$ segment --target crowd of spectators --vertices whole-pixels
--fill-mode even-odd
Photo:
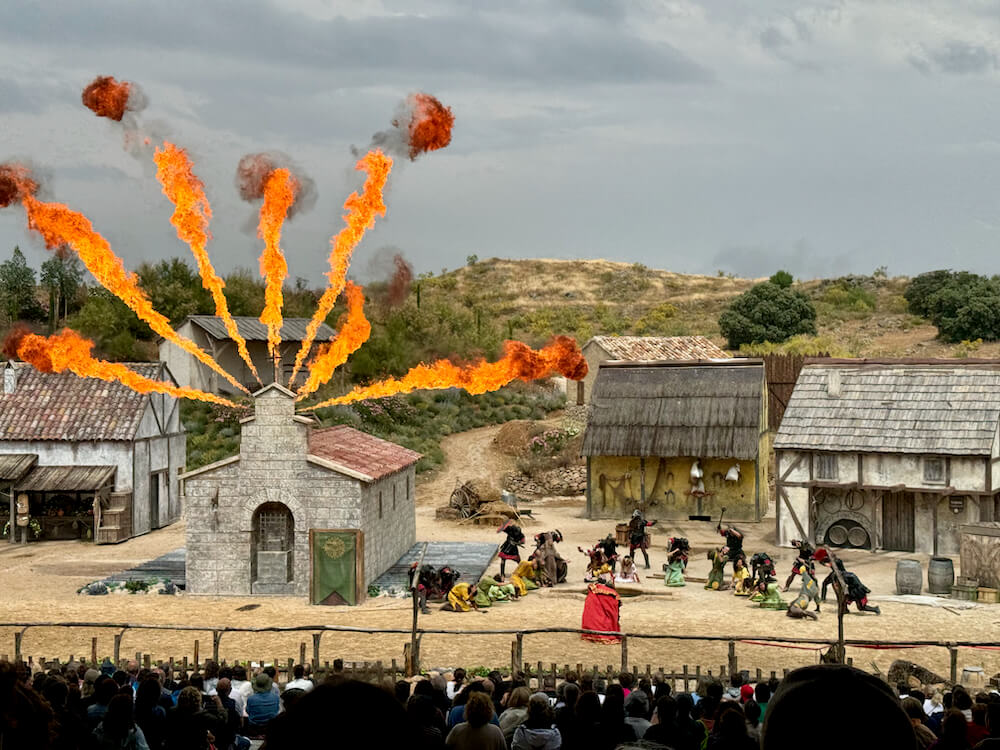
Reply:
[[[1000,750],[1000,692],[971,693],[958,686],[941,694],[895,685],[848,666],[824,665],[796,670],[783,679],[745,685],[738,674],[727,685],[704,678],[693,693],[675,693],[669,681],[655,677],[633,683],[633,675],[623,674],[613,683],[588,675],[567,674],[554,690],[544,690],[517,675],[470,678],[463,670],[455,670],[450,681],[439,675],[378,686],[346,679],[339,663],[315,685],[305,664],[297,666],[281,690],[270,667],[248,674],[245,668],[207,664],[204,671],[173,681],[157,669],[145,670],[133,661],[126,670],[65,667],[32,673],[26,666],[0,662],[0,748],[79,748],[101,750],[246,750],[256,738],[268,750],[330,746],[404,747],[410,750],[605,750],[643,748],[681,750],[767,750],[807,746],[814,750],[829,748],[927,750]]]

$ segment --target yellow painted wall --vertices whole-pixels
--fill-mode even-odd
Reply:
[[[695,458],[647,458],[643,461],[636,457],[591,457],[590,462],[590,517],[627,518],[635,508],[644,508],[647,518],[686,520],[691,513],[718,516],[722,506],[727,507],[726,518],[734,520],[756,520],[758,487],[762,487],[760,512],[762,516],[766,506],[766,483],[766,465],[755,472],[754,462],[731,459],[701,459],[705,491],[713,494],[702,497],[699,510],[698,498],[691,496],[690,470]],[[734,463],[741,465],[740,481],[727,483],[723,478]],[[646,503],[641,503],[644,484]]]

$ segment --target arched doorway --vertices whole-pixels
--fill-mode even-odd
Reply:
[[[264,590],[267,586],[280,585],[292,582],[294,578],[294,518],[288,507],[281,503],[269,502],[261,505],[254,511],[252,523],[251,576],[256,593],[281,593]]]

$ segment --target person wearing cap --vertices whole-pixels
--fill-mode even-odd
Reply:
[[[247,724],[247,733],[252,735],[261,733],[266,726],[280,712],[280,698],[272,690],[273,681],[268,674],[262,672],[253,679],[253,694],[246,700]]]
[[[741,704],[745,704],[750,700],[754,699],[755,691],[753,686],[749,684],[743,684],[740,688],[739,700]]]
[[[633,729],[637,738],[642,738],[652,724],[648,719],[650,708],[649,699],[645,692],[638,690],[633,690],[625,700],[624,708],[625,712],[625,723]]]

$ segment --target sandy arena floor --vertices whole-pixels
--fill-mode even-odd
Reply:
[[[410,628],[410,600],[380,597],[355,608],[321,608],[293,598],[122,596],[92,597],[75,595],[79,586],[184,545],[184,524],[179,524],[113,547],[71,542],[36,543],[25,546],[0,543],[0,598],[3,622],[72,621],[196,625],[205,627],[334,624],[368,627]],[[682,589],[666,589],[660,579],[645,578],[642,585],[651,594],[623,600],[621,624],[625,632],[836,638],[837,625],[832,600],[817,622],[794,620],[779,612],[764,611],[728,593],[706,591],[696,582]],[[585,561],[576,546],[588,546],[613,529],[614,522],[585,520],[583,500],[555,498],[532,503],[537,522],[525,524],[526,534],[558,527],[567,539],[559,548],[570,564],[570,585],[532,593],[522,601],[493,607],[489,612],[459,614],[436,611],[421,619],[421,626],[475,631],[495,628],[579,626],[584,603],[582,577]],[[497,427],[487,427],[447,438],[444,446],[449,459],[446,469],[418,485],[417,536],[422,540],[501,541],[494,528],[434,520],[434,509],[444,503],[458,478],[498,477],[510,463],[490,446]],[[1000,622],[1000,605],[983,605],[957,613],[933,607],[883,601],[881,617],[852,614],[844,619],[848,639],[996,641]],[[422,665],[509,665],[512,636],[463,637],[428,635],[423,638]],[[630,663],[679,670],[682,664],[716,670],[727,661],[727,644],[629,639]],[[621,663],[619,647],[586,643],[570,633],[526,636],[523,655],[526,661],[604,667]],[[51,658],[90,654],[91,637],[97,635],[99,656],[111,654],[114,630],[80,628],[32,628],[24,635],[23,654]],[[321,659],[402,661],[406,635],[345,635],[330,633],[323,636]],[[221,658],[267,660],[297,658],[300,642],[312,643],[308,634],[233,634],[223,636]],[[192,655],[194,637],[199,637],[201,658],[211,655],[211,634],[129,631],[123,637],[122,654],[146,652],[156,659]],[[664,542],[672,533],[687,536],[695,550],[688,574],[705,577],[709,567],[703,551],[718,540],[712,523],[687,523],[654,528],[651,572],[659,572],[665,560]],[[873,591],[873,602],[893,593],[896,560],[904,553],[855,553],[843,554],[846,563]],[[819,654],[813,650],[776,648],[739,643],[736,648],[741,668],[773,670],[817,662]],[[857,666],[886,668],[894,658],[907,658],[948,675],[948,652],[943,648],[899,651],[848,649]],[[767,548],[775,555],[780,579],[788,574],[792,551],[774,548],[772,521],[756,524],[745,525],[748,553]],[[1000,651],[962,649],[958,665],[982,665],[990,675],[1000,671]],[[0,628],[0,655],[14,653],[14,628]],[[261,605],[251,612],[236,611],[250,603]]]

